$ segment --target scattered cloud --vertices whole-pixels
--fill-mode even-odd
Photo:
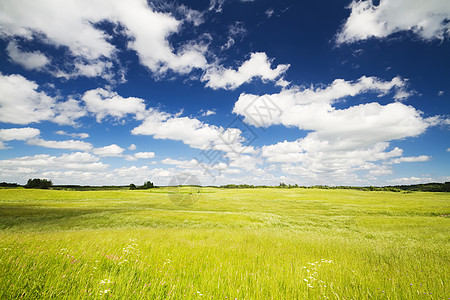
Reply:
[[[132,155],[127,155],[125,158],[126,160],[131,161],[135,161],[139,159],[150,159],[155,157],[155,153],[153,152],[139,152]]]
[[[126,149],[124,149],[119,146],[115,144],[113,144],[111,145],[99,148],[95,148],[91,151],[98,156],[107,157],[121,156],[124,150]]]
[[[39,51],[27,52],[21,50],[15,41],[10,41],[6,49],[7,52],[12,61],[20,65],[28,70],[36,70],[41,69],[45,66],[50,63],[50,59],[43,54]]]
[[[84,139],[89,137],[89,134],[87,133],[68,133],[62,130],[58,130],[58,131],[54,132],[59,135],[69,136],[73,138],[77,138]]]
[[[72,99],[65,102],[56,100],[56,99],[39,90],[39,86],[34,81],[30,81],[20,75],[4,75],[0,73],[0,105],[2,109],[0,111],[0,122],[16,124],[24,124],[37,123],[43,121],[52,121],[59,124],[65,124],[74,125],[76,120],[86,114],[83,108],[80,107],[78,102]]]
[[[351,43],[372,38],[384,38],[394,33],[404,31],[411,31],[423,40],[443,39],[449,36],[450,28],[450,3],[446,0],[431,0],[427,1],[417,0],[381,0],[379,4],[375,5],[372,0],[366,0],[364,1],[352,1],[348,7],[351,11],[350,15],[337,35],[336,40],[337,44]]]
[[[265,12],[265,16],[266,14],[267,18],[271,18],[274,14],[274,9],[272,8],[267,9]]]
[[[411,157],[402,157],[394,159],[393,159],[388,163],[392,164],[396,164],[406,162],[422,162],[429,161],[431,157],[430,156],[422,155],[421,156]]]
[[[204,82],[206,82],[206,86],[215,89],[224,88],[222,89],[234,90],[243,84],[251,81],[255,78],[259,78],[264,81],[274,81],[285,73],[290,65],[282,64],[273,69],[271,68],[272,62],[265,53],[260,52],[258,53],[252,53],[250,57],[247,61],[243,62],[241,66],[236,70],[224,68],[223,66],[212,67],[204,73],[201,79]]]
[[[88,111],[96,115],[97,122],[101,122],[105,117],[110,116],[117,119],[120,119],[124,117],[128,114],[134,115],[136,119],[140,120],[144,118],[146,113],[145,101],[143,99],[132,97],[124,98],[114,92],[105,90],[106,89],[98,88],[97,89],[86,91],[82,97]]]
[[[27,124],[52,119],[55,114],[53,108],[55,104],[55,100],[44,92],[37,91],[38,86],[35,82],[29,81],[20,75],[4,75],[0,73],[0,105],[2,109],[0,111],[0,122],[18,124]]]
[[[184,160],[179,160],[168,158],[161,160],[161,162],[162,164],[173,165],[177,166],[178,168],[185,169],[198,168],[199,164],[199,163],[197,160],[193,159],[188,161]]]
[[[136,51],[141,63],[156,74],[162,74],[170,70],[179,73],[188,73],[194,68],[205,68],[206,60],[204,56],[206,49],[196,44],[192,41],[180,46],[177,50],[173,49],[168,40],[171,35],[179,32],[182,20],[178,20],[170,14],[155,11],[145,1],[135,0],[125,2],[117,0],[109,1],[93,1],[83,2],[71,0],[60,3],[44,1],[7,0],[0,3],[0,35],[4,37],[20,37],[30,41],[34,39],[46,44],[57,47],[65,46],[74,58],[73,72],[68,73],[61,71],[54,74],[61,77],[79,75],[90,76],[102,76],[116,59],[117,49],[110,41],[110,35],[95,25],[105,21],[115,26],[121,25],[124,29],[119,32],[129,37],[128,48]],[[42,66],[47,62],[44,54],[36,52],[25,64],[30,67]],[[13,43],[10,48],[11,56],[15,55],[18,61],[24,62],[26,57],[31,57],[25,53],[20,54]],[[195,17],[191,13],[185,16],[189,20]]]
[[[416,177],[412,176],[414,177],[407,177],[397,178],[389,180],[388,181],[389,184],[398,185],[404,185],[421,184],[437,182],[444,182],[449,181],[450,177],[439,178],[425,177]]]
[[[135,150],[137,149],[135,148],[137,148],[135,144],[131,144],[127,149],[132,151]]]
[[[39,135],[40,134],[40,130],[35,128],[26,127],[24,128],[16,128],[4,129],[0,129],[0,140],[4,141],[19,140],[27,140],[35,137]]]
[[[0,129],[0,149],[5,149],[7,148],[4,143],[5,141],[18,140],[28,140],[37,136],[39,136],[40,132],[40,130],[35,128],[25,127],[27,128],[16,128],[4,129]]]
[[[88,151],[92,149],[92,145],[89,143],[83,141],[73,140],[56,141],[46,140],[39,138],[34,138],[27,141],[28,144],[31,145],[39,146],[49,148],[60,149],[75,150]]]
[[[228,34],[227,41],[221,48],[222,51],[230,48],[235,44],[236,40],[237,39],[241,39],[247,34],[247,30],[245,28],[243,23],[238,21],[235,22],[235,23],[229,26],[228,30]]]
[[[64,154],[60,156],[53,156],[46,154],[41,154],[32,156],[28,156],[9,159],[4,160],[0,160],[0,172],[5,180],[16,182],[23,182],[28,178],[45,178],[61,180],[68,180],[64,183],[74,184],[81,179],[84,184],[89,184],[89,177],[82,177],[71,180],[70,174],[82,174],[86,172],[97,174],[109,166],[98,161],[98,158],[88,153],[80,152],[76,152],[74,153]],[[67,176],[64,178],[53,176],[55,172],[62,172],[63,169]]]
[[[202,117],[203,116],[209,116],[214,115],[217,113],[213,110],[209,110],[203,111],[204,110],[200,111]]]
[[[389,141],[412,137],[422,134],[427,128],[436,124],[433,117],[426,119],[421,116],[421,112],[398,101],[384,105],[375,102],[361,104],[338,110],[332,105],[345,100],[345,98],[370,93],[385,96],[391,93],[394,100],[405,97],[408,93],[405,89],[405,81],[397,77],[388,82],[372,77],[361,77],[358,81],[351,82],[338,79],[328,86],[316,88],[312,87],[304,89],[297,87],[286,89],[277,94],[259,96],[246,94],[241,94],[232,111],[244,117],[244,121],[257,127],[266,127],[279,124],[289,127],[297,127],[308,132],[305,137],[291,142],[286,141],[261,147],[261,156],[269,163],[279,163],[281,171],[287,174],[297,175],[312,180],[322,178],[331,182],[340,181],[343,177],[353,183],[358,178],[355,173],[365,171],[372,175],[388,174],[393,171],[387,166],[382,166],[373,162],[385,162],[390,158],[402,156],[402,150],[398,148],[390,149]],[[426,156],[414,158],[399,158],[397,162],[419,161]],[[270,107],[268,103],[275,106]]]
[[[439,92],[438,90],[438,96],[443,96],[444,95],[444,91],[440,90]]]

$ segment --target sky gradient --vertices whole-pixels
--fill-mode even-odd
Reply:
[[[24,183],[30,178],[48,178],[55,184],[106,185],[140,184],[149,180],[158,185],[166,185],[178,174],[194,174],[202,185],[242,184],[275,185],[279,183],[306,185],[391,185],[449,181],[450,151],[450,2],[445,0],[319,1],[296,1],[230,0],[188,1],[98,0],[92,1],[6,0],[0,3],[0,181]]]

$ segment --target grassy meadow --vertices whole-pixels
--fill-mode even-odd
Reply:
[[[0,299],[270,299],[450,299],[450,193],[365,192],[353,190],[287,189],[235,189],[201,188],[199,201],[191,206],[176,206],[167,196],[175,192],[168,188],[144,190],[85,191],[32,190],[18,189],[0,189]]]

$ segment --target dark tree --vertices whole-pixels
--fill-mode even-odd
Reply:
[[[44,179],[40,179],[36,178],[37,179],[29,179],[27,183],[24,187],[27,188],[48,189],[53,186],[53,184],[51,180]]]
[[[130,189],[131,190],[136,190],[137,189],[136,185],[132,183],[132,185],[131,183],[129,187]]]
[[[154,188],[154,184],[150,181],[146,181],[148,182],[145,182],[142,188],[145,189],[147,189]]]

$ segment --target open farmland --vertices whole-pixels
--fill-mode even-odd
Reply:
[[[0,299],[29,299],[44,298],[67,299],[103,298],[120,299],[320,299],[326,298],[337,299],[448,299],[450,295],[449,281],[450,253],[450,193],[365,192],[352,190],[288,189],[235,189],[201,188],[199,201],[192,206],[175,206],[167,196],[174,191],[165,187],[150,190],[76,191],[0,189]]]

